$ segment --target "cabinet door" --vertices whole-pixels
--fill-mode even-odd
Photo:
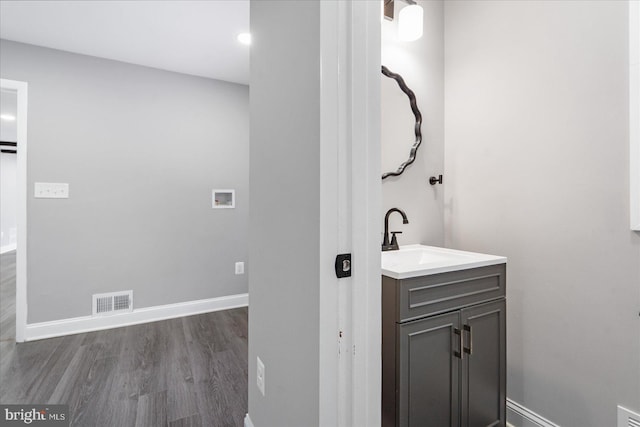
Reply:
[[[460,335],[456,333],[460,325],[460,312],[458,311],[398,325],[398,370],[397,374],[398,388],[398,426],[403,427],[428,427],[459,426],[460,367],[458,358],[455,353],[461,351]]]
[[[462,362],[462,427],[471,427],[506,426],[506,308],[505,299],[493,302],[479,305],[461,310],[461,317],[464,333],[465,353]]]

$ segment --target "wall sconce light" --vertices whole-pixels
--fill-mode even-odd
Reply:
[[[401,8],[398,18],[398,36],[401,41],[414,41],[422,37],[423,33],[423,8],[417,4],[414,0],[402,0],[409,4],[402,9]],[[394,18],[394,12],[395,0],[384,0],[384,18],[392,21]]]

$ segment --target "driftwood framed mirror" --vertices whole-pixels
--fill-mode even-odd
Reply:
[[[391,79],[395,80],[400,89],[409,99],[410,108],[414,118],[413,134],[414,140],[408,151],[408,158],[402,157],[402,163],[394,170],[382,173],[382,180],[391,176],[399,176],[404,172],[405,168],[414,162],[416,157],[417,151],[422,142],[422,134],[421,130],[422,120],[422,116],[417,106],[416,98],[414,93],[406,84],[403,78],[398,74],[391,71],[386,67],[382,65],[382,74]],[[395,143],[402,143],[402,141],[392,141]]]

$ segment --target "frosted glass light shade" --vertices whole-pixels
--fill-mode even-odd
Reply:
[[[398,36],[401,41],[413,41],[419,39],[423,34],[423,8],[418,5],[410,5],[405,7],[399,12],[398,21]]]

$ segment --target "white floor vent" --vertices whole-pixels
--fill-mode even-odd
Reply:
[[[640,427],[640,415],[618,405],[618,422],[617,427]]]
[[[107,315],[127,312],[131,312],[133,308],[133,290],[128,291],[114,292],[110,293],[94,294],[93,297],[93,315]]]

